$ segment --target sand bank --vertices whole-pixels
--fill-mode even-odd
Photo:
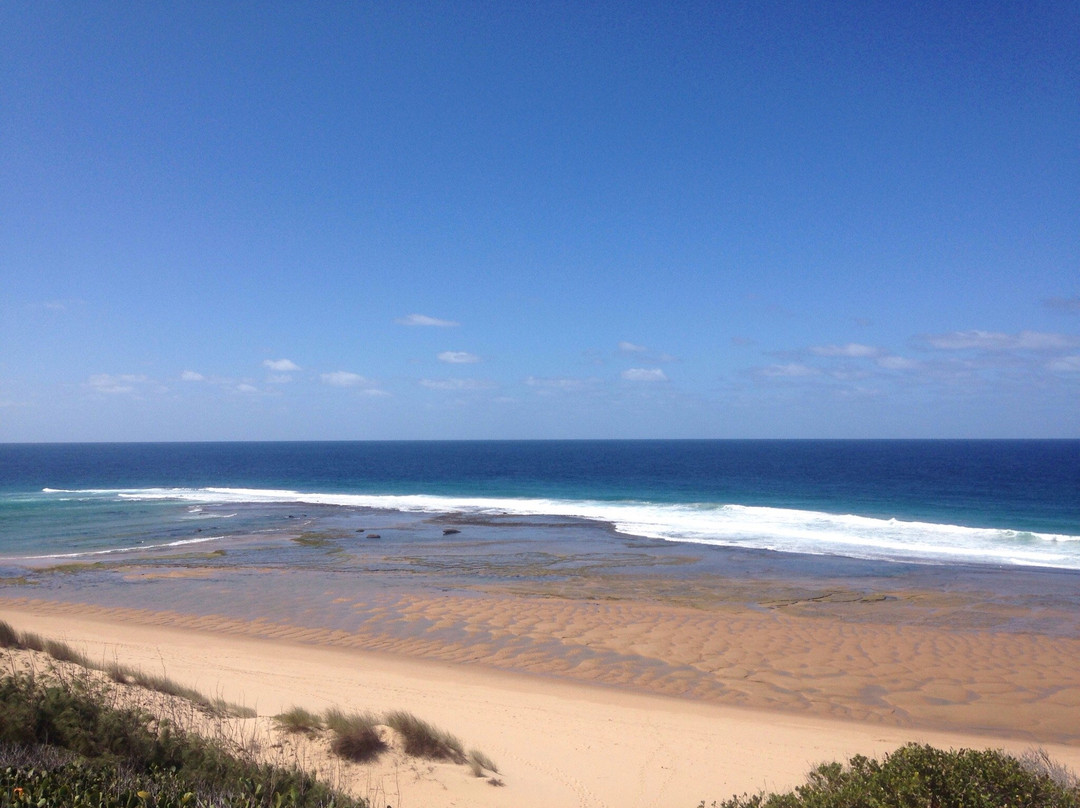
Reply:
[[[329,706],[372,710],[407,709],[458,734],[468,746],[480,748],[499,763],[505,786],[499,789],[477,780],[436,771],[398,773],[391,787],[381,783],[373,792],[395,794],[393,806],[692,806],[738,792],[787,788],[798,783],[813,764],[857,754],[878,755],[912,740],[944,746],[993,747],[1022,751],[1035,739],[1022,715],[1014,715],[1015,737],[839,720],[804,711],[754,709],[557,678],[357,648],[344,632],[320,632],[232,620],[22,600],[0,600],[0,617],[16,627],[66,641],[93,657],[159,671],[208,693],[255,707],[260,714],[272,715],[294,704],[318,711]],[[940,648],[940,639],[913,628],[902,646],[921,662],[938,656],[934,691],[943,704],[971,689],[964,677],[980,670],[978,655],[988,649]],[[1044,683],[1060,660],[1054,656],[1013,663]],[[1058,759],[1080,770],[1080,745],[1042,743]],[[786,623],[773,635],[774,655],[793,659]],[[950,672],[945,663],[961,652],[974,655],[965,668]],[[844,666],[843,649],[830,647],[821,659],[836,667]],[[986,691],[987,700],[1011,703],[1012,693]],[[787,689],[798,689],[799,671],[788,673]],[[895,636],[884,636],[880,648],[894,649]],[[693,633],[682,632],[682,643],[697,643]],[[869,642],[872,631],[850,643]],[[671,627],[669,643],[681,642]],[[1074,703],[1067,717],[1078,715]]]

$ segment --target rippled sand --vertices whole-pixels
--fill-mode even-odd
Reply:
[[[336,592],[291,590],[285,603],[252,620],[221,610],[197,615],[176,609],[118,608],[17,597],[2,600],[4,607],[49,615],[89,615],[123,624],[155,625],[369,651],[576,681],[711,703],[868,722],[885,725],[983,732],[1044,742],[1080,743],[1080,640],[970,625],[937,625],[942,615],[958,615],[955,605],[923,594],[909,602],[889,602],[844,594],[818,601],[819,613],[806,601],[781,601],[765,607],[742,606],[729,602],[698,609],[644,599],[599,600],[504,592],[383,593],[354,599]],[[895,619],[920,615],[926,624],[905,624]]]
[[[1034,571],[905,566],[699,547],[641,540],[575,520],[529,522],[513,517],[403,519],[399,513],[332,511],[299,519],[279,515],[290,531],[246,537],[207,552],[131,557],[103,563],[31,570],[17,580],[0,581],[0,605],[38,614],[94,615],[126,625],[165,626],[390,654],[716,704],[866,722],[883,726],[962,730],[1046,742],[1080,742],[1080,575]]]

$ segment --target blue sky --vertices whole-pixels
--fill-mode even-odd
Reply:
[[[662,437],[1080,437],[1080,7],[1075,3],[311,3],[13,3],[0,4],[0,441]]]

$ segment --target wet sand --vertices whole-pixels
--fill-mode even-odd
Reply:
[[[368,775],[361,792],[382,796],[394,806],[617,806],[695,805],[739,793],[792,788],[816,763],[863,754],[877,757],[911,740],[946,747],[1002,748],[1019,753],[1031,745],[1026,738],[989,736],[956,728],[942,731],[824,718],[802,711],[732,707],[691,698],[663,697],[626,686],[600,686],[546,675],[510,673],[482,664],[437,661],[423,654],[407,656],[363,649],[363,639],[341,632],[297,628],[265,622],[21,600],[0,602],[0,617],[18,628],[66,641],[93,658],[159,672],[211,694],[251,706],[268,717],[297,704],[316,711],[331,707],[377,711],[405,708],[453,732],[497,761],[504,786],[496,789],[452,766],[422,766]],[[542,609],[537,613],[554,619],[547,629],[612,626],[612,611],[598,619],[580,615],[570,621]],[[1042,743],[1056,759],[1080,769],[1080,745]],[[949,700],[945,687],[966,688],[953,677],[923,689],[919,699]],[[780,622],[773,648],[782,649],[787,621]],[[810,671],[810,678],[825,676],[824,671]],[[682,638],[692,645],[692,630]]]
[[[1039,743],[1080,744],[1080,639],[976,627],[903,624],[868,617],[876,603],[862,598],[825,601],[825,613],[808,612],[802,601],[764,609],[741,607],[690,608],[640,600],[586,600],[508,593],[443,593],[356,599],[338,596],[325,604],[328,612],[351,612],[356,620],[347,631],[313,621],[322,593],[295,594],[291,606],[303,616],[292,620],[238,617],[227,612],[195,614],[174,610],[118,608],[10,597],[0,600],[2,610],[45,616],[88,616],[122,625],[157,626],[353,650],[509,672],[537,679],[555,679],[714,704],[862,722],[884,726],[978,733]],[[926,594],[916,607],[907,603],[907,612],[936,613]]]
[[[29,569],[0,583],[0,616],[16,627],[83,644],[93,653],[152,668],[271,714],[296,703],[309,708],[410,709],[442,724],[508,764],[506,790],[445,786],[447,800],[425,793],[423,804],[516,805],[598,805],[691,805],[745,791],[795,786],[813,764],[857,754],[880,755],[909,740],[1016,750],[1039,744],[1080,770],[1080,579],[1076,574],[1024,569],[922,567],[653,543],[567,520],[542,524],[490,518],[481,523],[335,511],[295,520],[296,532],[243,538],[206,553],[186,553]],[[463,535],[444,536],[449,525]]]

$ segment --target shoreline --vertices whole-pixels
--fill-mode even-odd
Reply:
[[[895,564],[649,540],[577,519],[414,514],[284,505],[240,512],[244,530],[211,552],[181,551],[43,567],[0,581],[0,616],[14,626],[74,645],[92,658],[134,665],[271,716],[286,709],[407,710],[448,730],[498,761],[506,786],[499,789],[430,770],[401,770],[378,788],[393,806],[692,806],[760,790],[788,791],[819,763],[886,754],[907,742],[1021,752],[1040,745],[1073,770],[1080,770],[1080,593],[1075,572]],[[228,509],[206,520],[207,531],[234,512]]]
[[[342,591],[320,576],[321,591],[300,574],[280,570],[251,577],[205,577],[201,570],[167,569],[155,575],[141,568],[108,585],[103,602],[87,602],[85,588],[72,599],[0,597],[0,608],[59,618],[91,616],[124,624],[207,631],[217,635],[290,642],[439,664],[448,664],[711,704],[867,723],[885,727],[963,732],[1032,742],[1080,745],[1080,728],[1073,719],[1080,709],[1080,638],[1009,629],[1010,608],[951,593],[908,590],[889,596],[825,589],[777,599],[774,590],[763,603],[747,605],[737,590],[735,598],[698,602],[689,583],[674,604],[661,598],[655,584],[625,588],[603,581],[600,593],[554,590],[469,589]]]
[[[446,802],[438,802],[441,786],[416,782],[413,795],[424,793],[427,805],[692,805],[759,789],[784,790],[799,784],[814,765],[855,755],[879,756],[911,740],[943,747],[996,748],[1019,753],[1033,745],[1032,739],[996,737],[978,733],[895,727],[710,703],[492,669],[286,639],[245,636],[205,620],[201,626],[146,624],[127,611],[76,607],[58,608],[0,600],[0,617],[19,629],[66,642],[91,656],[160,672],[208,693],[256,707],[260,715],[272,715],[297,704],[317,711],[331,706],[360,710],[407,709],[453,732],[498,760],[507,787],[445,794]],[[1055,759],[1080,770],[1080,744],[1041,744]],[[406,782],[400,794],[411,794]]]

